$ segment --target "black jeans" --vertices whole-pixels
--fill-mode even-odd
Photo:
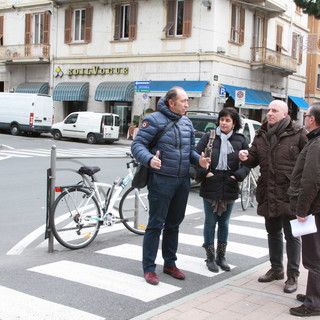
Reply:
[[[287,264],[287,276],[294,275],[299,276],[300,274],[299,269],[300,261],[301,243],[300,238],[293,237],[290,222],[293,218],[286,217],[277,217],[273,218],[265,218],[265,226],[268,234],[269,256],[271,266],[273,270],[279,271],[284,269],[283,262],[283,236],[282,229],[284,232],[286,242]]]

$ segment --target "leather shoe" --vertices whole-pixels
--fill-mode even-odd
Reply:
[[[154,272],[145,272],[144,275],[144,277],[147,283],[154,285],[156,285],[160,282],[159,281],[157,274]]]
[[[297,283],[298,285],[297,281],[297,279],[298,281],[297,276],[293,275],[294,276],[288,276],[288,278],[286,282],[285,283],[284,292],[287,293],[292,293],[296,291],[297,289]]]
[[[163,270],[164,273],[168,274],[177,279],[184,280],[185,278],[185,274],[180,271],[177,267],[172,267],[170,268],[164,267]]]
[[[306,297],[306,295],[304,294],[297,294],[296,297],[297,300],[301,302],[304,302]]]
[[[316,310],[310,309],[304,306],[304,305],[300,305],[302,306],[291,308],[289,310],[290,314],[293,315],[303,317],[315,316],[319,316],[320,314],[320,310]]]
[[[284,272],[283,270],[279,271],[276,271],[272,269],[270,269],[266,274],[258,278],[258,281],[261,282],[270,282],[276,280],[280,280],[284,279]]]

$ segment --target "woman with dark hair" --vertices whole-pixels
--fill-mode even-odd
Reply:
[[[228,236],[229,222],[234,203],[239,195],[239,183],[246,177],[250,170],[240,164],[238,154],[241,149],[248,149],[248,144],[244,136],[237,132],[241,127],[241,120],[239,115],[235,109],[231,108],[224,108],[219,112],[218,121],[218,127],[216,128],[215,137],[213,141],[210,167],[206,170],[197,166],[197,176],[202,176],[203,178],[200,188],[200,196],[203,197],[205,218],[204,227],[204,242],[203,247],[207,254],[206,264],[209,270],[213,272],[219,272],[219,267],[225,271],[230,271],[230,267],[227,262],[225,256]],[[200,154],[205,151],[209,141],[210,136],[210,132],[202,137],[196,148],[197,152]],[[215,253],[215,247],[214,243],[217,223],[218,224],[217,235],[217,250]]]

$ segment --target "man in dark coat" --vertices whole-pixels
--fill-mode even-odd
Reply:
[[[308,278],[307,282],[306,295],[298,294],[296,298],[304,303],[301,306],[289,309],[291,314],[297,316],[320,316],[320,104],[316,104],[309,107],[305,115],[305,127],[309,132],[307,136],[309,140],[299,156],[292,174],[290,186],[288,192],[290,199],[290,206],[292,210],[297,217],[298,221],[303,223],[309,218],[308,215],[314,215],[318,232],[302,236],[302,261],[305,268],[308,269]]]
[[[293,123],[288,113],[288,107],[286,103],[280,100],[275,100],[270,103],[268,110],[267,119],[257,132],[250,149],[240,151],[239,157],[245,166],[252,168],[259,165],[261,175],[258,180],[257,186],[256,197],[258,203],[257,214],[265,217],[265,225],[268,235],[269,257],[271,265],[271,269],[264,275],[258,278],[258,282],[270,282],[274,280],[279,280],[284,278],[283,256],[283,230],[286,242],[287,264],[287,280],[284,288],[284,292],[291,293],[297,290],[297,283],[299,274],[300,256],[301,247],[299,238],[293,237],[290,222],[295,216],[290,212],[289,199],[287,192],[289,187],[291,175],[296,161],[300,153],[307,141],[306,132],[301,126]]]
[[[186,276],[176,267],[179,226],[184,218],[190,186],[190,177],[189,173],[190,163],[198,164],[204,168],[208,167],[210,159],[198,154],[195,150],[195,143],[193,126],[189,118],[185,116],[188,106],[188,97],[185,91],[179,87],[174,87],[168,91],[165,97],[159,100],[158,111],[146,116],[143,120],[138,133],[131,146],[131,150],[137,161],[150,168],[150,174],[148,179],[149,219],[143,242],[143,268],[145,281],[156,286],[159,282],[158,276],[155,272],[156,266],[155,262],[159,245],[160,235],[163,228],[162,253],[164,261],[163,271],[175,278],[183,280]],[[158,140],[154,148],[149,151],[149,145],[158,132],[162,131],[171,121],[176,121]]]

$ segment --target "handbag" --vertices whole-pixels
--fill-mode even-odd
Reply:
[[[211,158],[212,152],[213,144],[215,137],[215,130],[211,130],[208,142],[206,147],[204,151],[204,156],[207,157]],[[205,179],[207,172],[208,171],[203,170],[203,168],[202,168],[197,169],[194,176],[194,180],[199,184]]]
[[[143,188],[147,185],[149,174],[149,168],[140,163],[139,163],[137,167],[136,171],[132,180],[132,187],[135,188],[139,189]],[[150,144],[148,149],[151,150],[156,144],[159,138],[172,127],[177,120],[169,122],[166,127],[162,130],[158,132]]]

